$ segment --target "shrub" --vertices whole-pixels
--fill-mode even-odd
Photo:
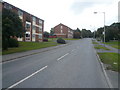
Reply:
[[[18,47],[19,45],[18,41],[16,39],[10,38],[8,42],[10,48],[11,47]]]
[[[57,43],[65,44],[66,43],[64,39],[60,38],[58,38],[57,41]]]
[[[3,39],[2,42],[2,50],[7,50],[8,48],[8,40],[7,39]]]
[[[44,37],[43,42],[48,42],[48,40],[49,39],[45,38]]]

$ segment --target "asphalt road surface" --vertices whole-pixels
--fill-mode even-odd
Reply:
[[[48,51],[38,54],[25,57],[17,59],[13,61],[3,63],[3,88],[108,88],[108,85],[106,79],[104,75],[101,67],[92,44],[92,40],[88,38],[79,40],[73,41],[71,41],[70,44],[64,47],[63,47]]]

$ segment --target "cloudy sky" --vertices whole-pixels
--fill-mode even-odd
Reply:
[[[105,12],[105,16],[106,16],[105,20],[105,24],[108,25],[112,24],[113,23],[118,21],[118,3],[120,0],[2,0],[7,2],[32,14],[44,20],[45,20],[45,26],[44,30],[49,32],[51,28],[59,24],[60,23],[62,23],[68,26],[73,29],[75,29],[78,27],[80,30],[86,28],[84,29],[89,29],[92,31],[93,31],[98,28],[104,26],[104,14],[101,12]],[[100,12],[96,14],[95,14],[92,12]]]

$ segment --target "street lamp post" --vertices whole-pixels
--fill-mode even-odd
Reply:
[[[104,14],[104,47],[105,45],[105,12],[101,12]],[[99,12],[94,12],[94,14],[97,14]]]

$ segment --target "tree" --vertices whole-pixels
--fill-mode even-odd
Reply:
[[[17,14],[13,12],[10,10],[4,8],[3,10],[2,17],[2,39],[3,49],[7,49],[9,45],[9,43],[8,42],[11,37],[22,37],[23,35],[23,29],[22,22]]]
[[[107,42],[111,40],[116,40],[114,39],[119,40],[120,40],[120,23],[114,23],[109,26],[105,26],[105,41],[107,41]],[[104,37],[103,33],[104,31],[104,27],[101,27],[100,29],[99,27],[96,33],[97,38],[101,38],[103,41]]]
[[[78,27],[75,31],[74,29],[73,38],[81,38],[81,32],[79,28]]]
[[[54,28],[51,28],[50,32],[50,36],[53,36],[54,34]]]
[[[90,30],[82,29],[81,34],[82,32],[82,37],[85,38],[89,38],[93,37],[93,35],[91,31]]]
[[[43,34],[45,38],[49,38],[49,32],[45,31]]]

